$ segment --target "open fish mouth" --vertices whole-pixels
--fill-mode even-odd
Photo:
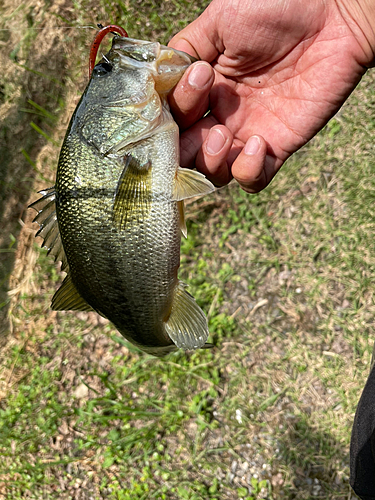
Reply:
[[[197,60],[188,54],[166,46],[156,42],[152,42],[137,40],[125,37],[117,37],[113,39],[112,51],[120,57],[120,66],[125,67],[140,67],[147,68],[154,76],[157,92],[161,93],[169,91],[180,79],[183,74],[191,63]]]
[[[184,52],[169,47],[156,42],[151,42],[129,38],[127,32],[121,27],[115,25],[111,25],[104,27],[97,25],[102,28],[97,34],[92,44],[90,52],[89,69],[89,75],[91,76],[95,63],[96,56],[101,42],[106,34],[111,33],[116,35],[113,39],[111,51],[103,58],[105,62],[110,62],[108,58],[119,57],[119,63],[122,68],[146,68],[154,77],[156,90],[160,95],[169,92],[178,82],[190,64],[196,61],[196,58]]]
[[[184,52],[173,49],[158,42],[152,42],[117,36],[114,40],[113,43],[112,49],[118,51],[122,56],[129,57],[133,60],[137,60],[143,63],[151,62],[149,63],[156,62],[158,66],[165,60],[170,63],[184,66],[188,66],[197,59]]]

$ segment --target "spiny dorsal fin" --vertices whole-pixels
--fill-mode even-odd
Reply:
[[[187,292],[183,283],[179,281],[174,297],[170,315],[165,325],[168,335],[177,347],[185,350],[201,348],[205,343],[209,334],[206,316],[198,305],[193,297]]]
[[[151,208],[151,162],[147,162],[145,165],[141,165],[138,159],[130,155],[126,158],[126,163],[116,189],[116,194],[113,209],[113,219],[118,229],[125,229],[126,225],[130,223],[133,225],[141,222],[149,215]]]
[[[79,293],[72,281],[69,273],[65,278],[61,286],[54,295],[52,299],[51,308],[54,310],[65,310],[88,311],[93,311],[92,307],[85,301]]]
[[[179,201],[197,196],[201,196],[213,192],[215,189],[214,185],[202,174],[196,171],[185,168],[178,167],[173,188],[173,201]]]
[[[48,249],[48,254],[52,255],[55,259],[55,261],[61,261],[62,263],[61,270],[68,271],[68,262],[63,247],[59,230],[56,213],[55,196],[55,188],[54,187],[38,192],[43,195],[40,199],[28,206],[39,212],[32,222],[38,222],[40,228],[36,234],[44,239],[42,246]]]

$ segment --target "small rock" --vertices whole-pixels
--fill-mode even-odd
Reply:
[[[74,396],[78,399],[80,399],[84,398],[88,396],[88,387],[84,384],[83,383],[79,385],[74,392]]]
[[[241,409],[236,409],[235,414],[236,416],[235,417],[239,424],[242,424],[242,414]]]
[[[277,473],[276,475],[272,476],[271,481],[272,486],[274,487],[281,486],[284,484],[284,481],[282,473]]]
[[[346,309],[350,307],[351,304],[350,303],[347,299],[344,299],[341,306],[342,309]]]

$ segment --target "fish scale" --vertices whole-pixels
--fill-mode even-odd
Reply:
[[[185,199],[214,191],[213,185],[200,173],[179,167],[179,132],[170,112],[166,97],[191,62],[191,56],[159,44],[119,37],[115,37],[110,51],[94,69],[89,83],[73,115],[61,150],[55,187],[42,192],[43,197],[32,205],[38,212],[36,219],[45,233],[45,242],[53,255],[63,261],[67,275],[51,302],[54,310],[94,310],[110,320],[124,337],[148,353],[161,356],[178,348],[193,349],[204,347],[208,336],[207,320],[203,312],[178,278],[181,232],[186,233],[183,205]],[[54,202],[56,213],[51,210]],[[52,238],[53,229],[57,236]]]

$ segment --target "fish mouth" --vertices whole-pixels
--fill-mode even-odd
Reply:
[[[184,52],[166,46],[159,43],[133,39],[125,37],[114,37],[111,50],[120,56],[120,66],[138,68],[147,68],[154,77],[156,90],[160,93],[167,93],[176,85],[190,64],[196,61],[194,57]]]
[[[190,64],[196,60],[195,58],[184,52],[165,46],[161,45],[159,56],[156,62],[157,64],[157,69],[158,73],[155,79],[155,88],[159,94],[167,93],[176,85],[183,75]]]

